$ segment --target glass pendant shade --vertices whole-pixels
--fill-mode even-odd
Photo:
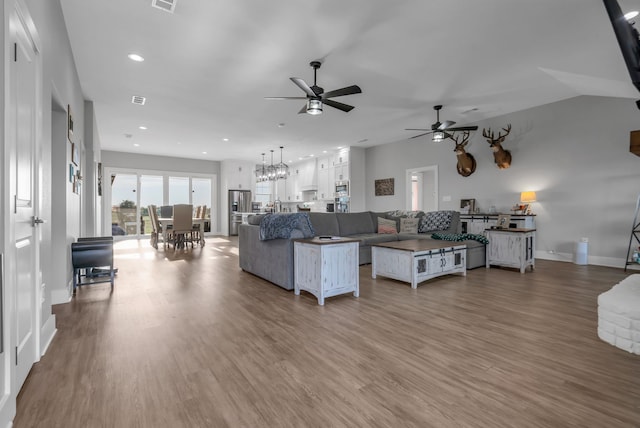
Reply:
[[[317,115],[322,114],[323,110],[323,105],[321,100],[319,99],[309,99],[307,104],[307,108],[306,112],[309,114],[313,115]]]

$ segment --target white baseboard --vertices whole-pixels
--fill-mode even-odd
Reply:
[[[45,354],[55,335],[57,331],[56,326],[56,317],[52,313],[44,324],[41,330],[41,350],[40,354],[41,356]]]
[[[587,260],[589,265],[593,265],[620,268],[624,269],[625,265],[624,259],[611,257],[592,256],[588,256]],[[545,251],[536,251],[535,257],[538,259],[568,262],[574,263],[574,254],[570,253],[549,253]],[[627,268],[633,270],[640,269],[640,264],[638,267],[632,266]]]
[[[71,294],[73,286],[71,282],[68,285],[67,289],[63,290],[62,289],[52,290],[51,295],[52,305],[58,304],[62,304],[70,302],[72,296]]]

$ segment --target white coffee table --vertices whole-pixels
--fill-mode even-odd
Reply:
[[[372,278],[376,278],[377,274],[398,280],[410,283],[413,289],[417,288],[418,283],[443,275],[458,273],[466,277],[466,245],[458,242],[431,240],[405,240],[376,244],[372,244]]]
[[[317,297],[319,305],[324,305],[324,298],[352,292],[355,297],[359,297],[359,240],[346,238],[342,238],[330,240],[322,240],[316,237],[311,239],[302,239],[294,241],[294,295],[300,295],[300,290],[305,290]]]

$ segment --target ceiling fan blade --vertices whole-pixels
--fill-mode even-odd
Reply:
[[[306,104],[299,110],[298,114],[306,114],[307,110],[307,106]]]
[[[442,130],[446,129],[452,126],[457,122],[453,121],[443,121],[437,128],[437,129]]]
[[[308,96],[313,97],[317,97],[317,95],[304,80],[295,77],[291,77],[290,80],[306,93]]]
[[[265,100],[294,100],[303,99],[307,99],[307,97],[264,97]]]
[[[332,100],[323,100],[323,103],[330,106],[345,112],[347,112],[351,111],[355,107]]]
[[[463,126],[465,127],[461,127],[447,128],[446,131],[474,131],[478,129],[478,126]]]
[[[426,132],[409,138],[409,139],[413,139],[417,138],[433,133],[432,131],[428,131],[430,132]]]
[[[405,130],[416,131],[431,131],[430,129],[418,128],[405,128]]]
[[[347,87],[327,92],[322,95],[322,98],[325,99],[329,98],[349,95],[354,94],[363,93],[360,87],[356,85],[352,85]]]

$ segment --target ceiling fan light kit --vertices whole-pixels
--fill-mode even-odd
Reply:
[[[289,79],[306,94],[306,97],[265,97],[265,99],[273,100],[292,99],[307,99],[307,104],[298,112],[301,114],[306,113],[312,115],[319,115],[323,113],[323,106],[326,105],[335,108],[344,112],[349,112],[355,107],[329,99],[331,98],[362,93],[361,89],[358,85],[353,85],[335,90],[325,92],[323,88],[318,86],[316,81],[317,75],[317,71],[321,65],[321,61],[313,61],[309,64],[314,70],[314,83],[311,87],[302,79],[295,77]]]
[[[306,113],[312,115],[317,115],[322,114],[323,110],[323,105],[321,100],[319,99],[309,99],[307,105]]]
[[[478,129],[478,126],[472,126],[452,127],[457,122],[449,121],[440,122],[439,113],[443,106],[441,105],[436,105],[433,107],[436,112],[437,116],[436,122],[431,125],[431,129],[415,128],[407,128],[404,130],[419,131],[428,131],[412,137],[410,137],[411,139],[420,137],[425,135],[432,134],[432,141],[439,142],[446,138],[450,138],[455,131],[474,131]]]

